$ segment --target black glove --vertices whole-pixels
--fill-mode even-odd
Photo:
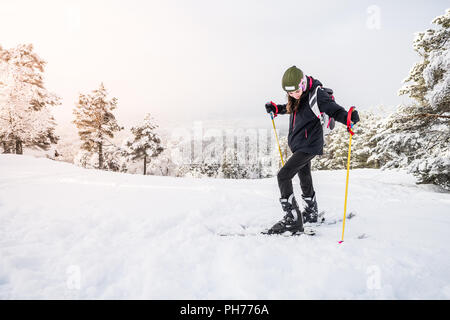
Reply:
[[[273,112],[275,115],[277,112],[277,108],[271,103],[273,102],[267,102],[265,105],[265,106],[267,113]]]
[[[360,121],[359,115],[357,111],[355,110],[353,110],[351,116],[351,120],[353,123],[354,124],[355,124]]]

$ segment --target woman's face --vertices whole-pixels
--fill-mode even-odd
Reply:
[[[300,99],[301,96],[303,91],[302,90],[300,87],[298,90],[290,92],[288,92],[289,96],[297,100]]]

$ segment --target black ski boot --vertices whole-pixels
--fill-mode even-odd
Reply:
[[[312,197],[306,197],[302,195],[302,198],[304,202],[304,214],[303,212],[304,223],[317,223],[319,214],[318,213],[318,208],[315,195],[315,191]]]
[[[280,202],[282,206],[283,211],[286,213],[282,220],[278,222],[271,228],[267,232],[267,234],[282,234],[287,231],[293,234],[297,233],[301,233],[304,231],[303,224],[303,219],[302,215],[293,193],[288,199],[280,198]]]

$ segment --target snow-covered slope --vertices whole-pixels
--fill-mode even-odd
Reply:
[[[279,194],[276,179],[242,180],[197,179],[130,175],[83,169],[64,163],[24,156],[0,155],[0,299],[26,298],[86,298],[215,299],[382,298],[450,298],[450,194],[438,192],[429,186],[416,186],[412,177],[403,172],[371,170],[351,170],[348,209],[358,215],[346,223],[345,243],[338,245],[343,223],[318,227],[316,237],[291,237],[252,235],[245,237],[220,237],[219,232],[257,232],[270,226],[282,216],[278,201]],[[343,215],[346,170],[312,172],[320,210],[326,210],[329,221]],[[301,195],[297,179],[294,186],[298,199]]]

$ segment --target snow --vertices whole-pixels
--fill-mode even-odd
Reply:
[[[346,222],[345,243],[339,244],[343,223],[319,226],[315,237],[304,236],[294,237],[251,235],[244,237],[220,237],[219,232],[243,232],[241,225],[247,226],[247,233],[257,232],[275,223],[282,216],[278,201],[279,194],[276,178],[253,180],[200,179],[133,175],[85,169],[47,159],[1,154],[0,159],[0,299],[68,299],[314,299],[450,299],[450,232],[450,195],[428,185],[415,185],[413,177],[404,171],[360,169],[350,171],[348,211],[358,214]],[[314,171],[313,178],[320,210],[326,210],[329,221],[343,215],[346,170]],[[296,177],[294,187],[298,200],[300,196],[300,188]]]

